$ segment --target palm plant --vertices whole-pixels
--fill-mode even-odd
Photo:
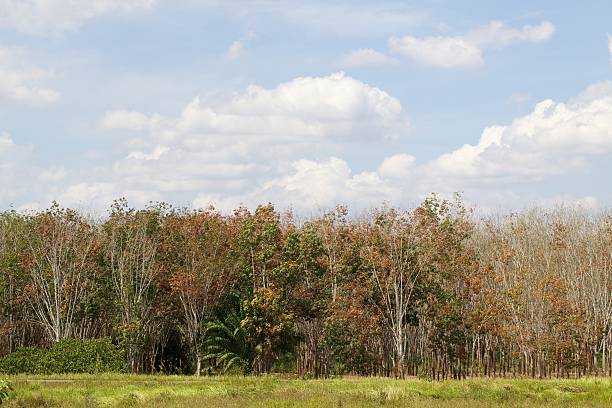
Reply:
[[[247,332],[241,323],[244,317],[242,305],[236,310],[231,311],[223,320],[219,319],[209,322],[206,327],[204,347],[206,354],[204,358],[209,359],[214,359],[217,366],[222,367],[224,372],[236,369],[240,369],[245,374],[251,372],[256,352],[248,340]]]

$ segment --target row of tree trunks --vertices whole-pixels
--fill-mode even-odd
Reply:
[[[480,337],[476,337],[453,355],[432,350],[424,354],[420,348],[408,346],[402,369],[398,370],[397,363],[381,346],[377,351],[379,363],[371,365],[368,371],[352,371],[352,374],[377,376],[398,377],[397,372],[404,372],[404,377],[416,377],[424,375],[434,380],[463,379],[470,377],[489,377],[578,378],[589,375],[596,376],[612,376],[612,361],[604,352],[604,347],[598,352],[583,348],[581,353],[575,352],[569,355],[560,351],[546,353],[542,351],[531,351],[514,346],[503,346],[495,339],[484,340]],[[306,341],[299,343],[296,362],[298,374],[304,376],[325,377],[333,373],[333,367],[328,360],[328,355],[319,348],[320,331],[316,331],[317,335],[313,335],[312,322],[301,324],[302,330],[309,327],[311,336],[306,335]],[[465,357],[457,357],[456,354],[460,354]]]

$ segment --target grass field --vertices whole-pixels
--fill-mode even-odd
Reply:
[[[9,377],[15,391],[3,407],[196,407],[376,407],[384,406],[395,407],[413,406],[420,407],[559,407],[612,407],[612,379],[553,380],[501,379],[478,379],[462,381],[430,382],[419,380],[397,380],[381,378],[349,378],[322,380],[299,380],[272,376],[262,377],[204,377],[200,378],[172,376],[90,375],[44,377],[25,376]]]

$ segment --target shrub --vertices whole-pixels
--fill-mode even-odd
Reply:
[[[22,348],[7,356],[0,358],[0,372],[7,374],[40,374],[73,373],[126,372],[126,365],[125,354],[121,348],[113,344],[109,338],[88,340],[72,339],[62,340],[49,349],[27,348]]]
[[[42,373],[43,364],[47,350],[38,348],[33,348],[29,347],[27,348],[21,348],[10,354],[4,357],[0,358],[0,372],[6,374],[10,374],[10,375],[26,373],[33,374],[37,374]]]
[[[45,373],[87,373],[110,372],[122,372],[126,370],[126,365],[124,353],[119,347],[114,345],[109,338],[87,340],[73,339],[62,340],[49,349],[45,356],[44,369]]]

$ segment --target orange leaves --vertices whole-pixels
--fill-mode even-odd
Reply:
[[[185,295],[190,298],[197,299],[202,295],[202,288],[203,284],[198,279],[196,274],[188,272],[176,272],[170,276],[170,286],[173,292],[178,293]]]

